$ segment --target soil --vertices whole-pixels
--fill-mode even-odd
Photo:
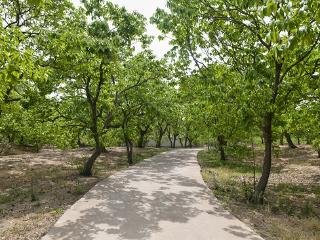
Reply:
[[[0,156],[0,240],[33,240],[40,239],[63,213],[69,207],[80,198],[92,187],[99,181],[109,176],[115,172],[127,167],[125,148],[116,147],[108,149],[108,153],[103,153],[97,160],[95,164],[93,177],[81,177],[79,174],[84,159],[88,157],[92,152],[92,148],[85,148],[73,150],[43,149],[38,153],[28,152],[25,150],[19,150],[17,155]],[[163,149],[145,148],[147,149],[135,149],[135,158],[139,160],[146,158],[165,150]]]

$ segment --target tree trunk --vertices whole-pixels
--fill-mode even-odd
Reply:
[[[226,146],[226,141],[224,140],[224,136],[222,135],[220,135],[217,137],[218,149],[220,153],[220,160],[224,161],[226,160],[226,156],[224,148],[225,144]]]
[[[159,135],[157,140],[156,143],[156,148],[160,148],[161,147],[162,137],[164,136],[160,135]]]
[[[93,153],[85,162],[82,170],[80,174],[83,176],[92,176],[92,171],[93,165],[96,159],[100,156],[101,152],[101,148],[96,146],[96,147]]]
[[[185,146],[183,144],[182,138],[179,138],[179,140],[181,147]]]
[[[318,156],[319,159],[320,157],[320,149],[317,150]]]
[[[284,134],[285,137],[287,141],[288,145],[288,147],[294,149],[298,147],[295,145],[294,144],[292,141],[291,137],[289,133],[285,131]]]
[[[187,148],[188,138],[189,137],[185,137],[184,146],[184,148]]]
[[[174,134],[173,137],[173,146],[171,147],[176,148],[176,142],[178,135],[179,134]]]
[[[300,137],[297,137],[298,145],[300,145]]]
[[[138,148],[144,148],[144,136],[143,135],[139,135],[138,144],[137,143]]]
[[[145,146],[145,139],[146,131],[144,131],[140,130],[139,132],[138,147],[140,148],[144,148]]]
[[[256,203],[262,203],[263,201],[264,194],[268,181],[270,175],[272,159],[272,122],[273,114],[271,113],[267,113],[264,119],[263,133],[264,139],[265,150],[264,153],[264,158],[262,170],[262,174],[256,187],[252,200]]]
[[[170,142],[170,147],[173,148],[173,139],[171,138],[171,134],[169,130],[168,133],[168,139]]]
[[[129,139],[127,138],[129,137],[125,137],[126,148],[127,152],[127,156],[128,164],[131,165],[133,164],[133,144],[131,140]]]
[[[140,127],[139,128],[139,132],[138,147],[140,148],[144,148],[146,143],[145,139],[145,135],[148,133],[149,127],[148,125],[147,127],[144,128],[146,129],[144,129]]]

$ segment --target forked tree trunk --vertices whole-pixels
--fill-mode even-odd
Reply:
[[[179,138],[179,142],[182,148],[184,146],[183,143],[182,138]]]
[[[254,193],[252,198],[253,202],[258,203],[262,203],[264,195],[267,185],[270,174],[271,169],[272,157],[272,122],[273,114],[271,113],[267,113],[264,119],[263,134],[264,138],[264,142],[265,148],[263,165],[262,170],[262,174],[257,185]]]
[[[284,134],[285,137],[287,141],[288,145],[288,147],[294,149],[298,147],[293,143],[293,142],[289,133],[285,131]]]
[[[176,142],[178,135],[179,134],[174,134],[173,137],[173,146],[171,147],[176,148]]]

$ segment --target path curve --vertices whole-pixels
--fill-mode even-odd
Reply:
[[[180,149],[163,153],[146,160],[128,169],[115,174],[107,179],[100,182],[70,208],[63,215],[41,240],[164,240],[248,240],[263,240],[249,228],[249,227],[222,208],[205,184],[200,173],[200,168],[196,159],[198,149]]]

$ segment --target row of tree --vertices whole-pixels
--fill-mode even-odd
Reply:
[[[140,14],[135,12],[131,13],[109,2],[97,1],[83,1],[82,6],[76,9],[71,2],[66,0],[54,1],[33,1],[13,0],[1,2],[1,27],[0,35],[1,57],[0,116],[0,131],[2,143],[6,142],[40,147],[46,144],[55,145],[62,148],[84,146],[95,146],[92,155],[85,161],[82,174],[87,176],[91,175],[95,160],[109,146],[125,144],[127,151],[129,164],[133,164],[133,144],[143,148],[151,138],[155,141],[157,147],[161,147],[162,140],[167,137],[174,148],[178,139],[183,146],[192,146],[193,138],[189,133],[190,123],[183,118],[186,107],[179,99],[173,70],[166,60],[157,60],[149,48],[152,38],[146,35],[145,30],[146,19]],[[137,53],[136,49],[141,47],[142,51]]]
[[[171,38],[172,49],[161,61],[155,57],[149,47],[152,39],[145,31],[146,20],[140,13],[130,12],[109,2],[96,0],[84,0],[81,7],[75,8],[69,0],[3,0],[0,9],[1,22],[0,27],[0,127],[1,141],[40,147],[46,143],[62,147],[95,146],[92,154],[84,163],[82,175],[92,175],[92,168],[97,157],[109,146],[123,144],[127,149],[129,165],[133,163],[133,146],[143,147],[152,139],[159,148],[164,137],[169,140],[171,147],[181,146],[190,147],[195,144],[215,144],[222,160],[228,159],[225,150],[227,146],[251,143],[255,138],[262,138],[265,150],[262,175],[251,200],[258,202],[262,201],[271,169],[273,145],[278,138],[281,144],[283,137],[294,147],[290,135],[313,145],[320,155],[320,80],[319,76],[320,58],[320,20],[319,3],[315,1],[281,0],[256,1],[220,0],[168,0],[168,10],[158,9],[151,20],[163,33]]]
[[[226,0],[169,0],[167,4],[170,11],[158,9],[152,20],[161,29],[164,35],[170,35],[174,49],[183,65],[188,65],[193,60],[195,69],[187,83],[200,87],[197,96],[202,96],[203,111],[205,115],[204,122],[209,130],[209,135],[216,138],[221,152],[224,145],[233,140],[244,142],[255,135],[263,136],[265,150],[262,175],[251,198],[255,201],[262,201],[269,177],[271,169],[273,141],[283,133],[289,140],[289,132],[294,134],[299,138],[303,137],[319,151],[320,95],[319,69],[320,65],[320,22],[319,1],[278,0],[250,1]],[[220,158],[225,158],[223,151]]]

